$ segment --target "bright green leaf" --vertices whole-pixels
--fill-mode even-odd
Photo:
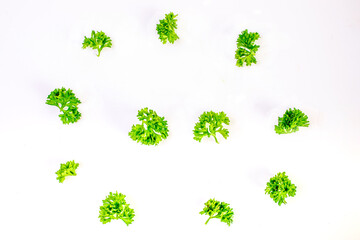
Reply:
[[[219,143],[217,139],[216,134],[217,132],[221,134],[226,140],[229,135],[229,131],[225,127],[224,129],[223,124],[229,125],[230,121],[229,119],[224,112],[214,113],[216,112],[211,111],[209,112],[204,112],[199,118],[199,122],[196,123],[193,131],[195,140],[201,142],[202,138],[205,137],[214,137],[216,143]]]
[[[75,123],[76,122],[81,118],[81,114],[78,110],[78,106],[81,102],[70,89],[66,90],[63,86],[61,89],[56,89],[51,92],[48,96],[47,99],[46,104],[58,107],[62,113],[59,116],[63,124]]]
[[[103,202],[103,204],[100,208],[99,215],[100,220],[104,225],[112,220],[115,220],[120,219],[124,221],[127,226],[133,222],[134,221],[133,219],[135,215],[134,211],[135,210],[131,208],[130,209],[129,204],[126,203],[125,198],[126,196],[121,193],[116,192],[114,195],[111,191],[110,193]]]
[[[76,169],[78,168],[79,164],[74,162],[74,160],[70,161],[69,161],[64,164],[60,164],[60,169],[56,172],[57,176],[57,178],[55,179],[59,180],[60,183],[63,183],[66,177],[69,176],[76,176]]]
[[[174,13],[170,12],[169,14],[165,14],[165,19],[160,20],[160,23],[158,24],[156,29],[159,35],[159,38],[163,44],[166,44],[167,42],[168,41],[173,44],[177,39],[179,39],[178,35],[175,33],[175,29],[177,29],[177,19],[174,19],[179,15],[174,15]]]
[[[112,40],[103,32],[102,31],[98,32],[97,30],[96,34],[94,30],[93,30],[90,38],[84,37],[84,40],[82,48],[84,49],[88,47],[98,51],[98,52],[97,56],[99,57],[102,50],[106,47],[111,48],[112,44]]]
[[[237,60],[236,64],[238,67],[242,67],[245,62],[246,66],[250,66],[252,63],[256,64],[257,62],[255,55],[258,50],[260,46],[259,45],[255,45],[255,41],[259,39],[261,37],[260,36],[257,32],[253,33],[249,33],[247,29],[246,28],[239,36],[237,40],[237,48],[235,56],[236,61]]]
[[[144,109],[139,110],[137,116],[141,124],[133,125],[131,130],[128,135],[135,141],[140,142],[145,145],[158,145],[160,142],[168,137],[168,131],[169,133],[167,122],[164,117],[158,116],[156,112],[152,110],[147,108],[142,108]]]
[[[285,204],[287,203],[285,199],[288,197],[294,197],[296,193],[296,189],[297,187],[293,184],[291,182],[285,174],[285,172],[281,172],[283,173],[279,173],[270,179],[265,190],[265,194],[269,194],[270,196],[274,201],[276,203],[280,206],[281,204]]]
[[[233,217],[234,213],[232,207],[231,209],[228,203],[218,201],[214,199],[210,199],[205,203],[205,207],[203,209],[200,213],[202,215],[208,215],[209,217],[205,223],[206,224],[208,223],[210,219],[217,218],[221,220],[221,222],[225,222],[229,227],[232,222],[233,224]]]
[[[309,125],[308,116],[298,109],[294,108],[294,109],[289,108],[291,109],[286,110],[286,111],[282,118],[278,116],[278,125],[275,125],[275,132],[279,134],[286,134],[296,132],[299,130],[299,127],[308,127]]]

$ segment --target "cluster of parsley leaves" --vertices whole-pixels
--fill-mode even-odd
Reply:
[[[177,21],[176,17],[179,15],[176,15],[172,12],[168,13],[170,14],[165,14],[165,18],[161,20],[159,24],[157,24],[156,30],[157,30],[159,37],[159,38],[164,45],[165,43],[166,45],[167,41],[172,44],[179,38],[175,31],[176,28],[177,30]]]
[[[64,164],[60,164],[60,169],[56,172],[57,176],[57,178],[55,179],[59,180],[60,183],[63,183],[66,177],[69,176],[76,176],[76,169],[78,168],[79,164],[80,163],[75,163],[75,161],[73,160],[71,161],[69,161]]]
[[[281,172],[276,175],[270,179],[265,190],[265,194],[269,194],[270,196],[274,201],[276,203],[280,206],[287,203],[285,199],[288,197],[294,197],[296,193],[296,189],[297,187],[293,184],[291,182],[285,172]]]
[[[205,223],[206,225],[210,220],[211,219],[216,218],[221,220],[221,222],[225,222],[229,227],[232,222],[233,224],[233,217],[234,213],[232,207],[231,209],[228,203],[218,201],[214,199],[210,199],[204,204],[205,206],[203,209],[200,213],[202,215],[208,215],[209,217]]]
[[[304,114],[301,110],[295,108],[291,109],[291,108],[284,113],[283,117],[278,117],[278,125],[275,125],[275,132],[279,134],[286,134],[296,132],[299,130],[299,127],[308,127],[309,125],[308,116]]]
[[[133,218],[135,217],[134,209],[130,208],[128,202],[127,204],[125,199],[126,195],[125,195],[116,191],[116,193],[114,193],[110,192],[108,196],[103,200],[103,204],[100,208],[99,215],[100,220],[104,225],[112,220],[122,219],[124,222],[127,226],[133,222]]]
[[[246,66],[250,66],[252,63],[256,64],[257,62],[255,55],[258,50],[260,46],[255,44],[255,41],[259,39],[260,35],[256,32],[255,33],[249,32],[246,28],[239,36],[237,40],[237,49],[235,53],[235,59],[237,60],[236,64],[238,67],[242,67],[246,62]]]
[[[46,102],[46,104],[58,107],[62,113],[58,115],[63,123],[64,124],[74,123],[76,122],[81,118],[81,114],[78,110],[78,106],[81,102],[75,95],[71,89],[66,90],[63,86],[62,88],[56,89],[51,92],[48,96]]]
[[[228,125],[229,125],[230,121],[229,119],[224,112],[214,113],[216,112],[210,111],[209,112],[205,112],[199,116],[199,122],[196,123],[193,131],[195,140],[201,142],[202,138],[205,137],[214,137],[216,143],[219,143],[216,136],[216,133],[220,133],[226,140],[229,135],[229,133],[228,129],[224,128],[223,124]]]
[[[145,145],[158,145],[160,142],[168,137],[168,126],[167,122],[164,117],[158,116],[156,112],[146,107],[138,111],[138,115],[137,116],[141,124],[133,125],[131,130],[129,133],[130,138]]]
[[[106,47],[111,48],[112,46],[112,42],[111,38],[107,36],[104,32],[100,31],[95,32],[94,29],[91,34],[91,37],[89,38],[85,36],[84,35],[83,48],[84,49],[88,47],[98,51],[98,52],[97,56],[99,57],[102,50]]]

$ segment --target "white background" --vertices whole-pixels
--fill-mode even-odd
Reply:
[[[252,239],[301,239],[360,240],[360,162],[360,103],[359,98],[360,2],[355,0],[250,1],[228,0],[223,1],[205,0],[69,1],[1,1],[0,16],[0,74],[1,103],[0,124],[1,193],[0,204],[1,239]],[[147,106],[168,120],[170,136],[155,148],[133,142],[127,135],[132,125],[137,123],[137,110]],[[230,137],[217,145],[212,139],[205,139],[200,143],[193,140],[192,131],[200,113],[211,110],[225,112],[230,118]],[[103,225],[98,218],[99,206],[110,191],[123,193],[135,212],[135,221],[128,227],[120,220]],[[72,89],[80,101],[81,121],[71,125],[63,125],[58,116],[58,108],[44,104],[50,91],[63,86]],[[241,68],[235,66],[236,39],[243,29],[260,33],[258,64]],[[296,196],[280,207],[263,193],[268,179],[283,170],[297,187]],[[310,127],[288,135],[277,135],[273,130],[278,118],[290,107],[299,108],[309,116]],[[207,217],[199,214],[207,200],[212,197],[230,204],[235,213],[234,222],[230,227],[216,219],[205,225]],[[160,43],[156,31],[156,23],[171,11],[178,15],[178,41],[173,45]],[[90,36],[91,30],[104,31],[113,40],[113,48],[104,49],[98,59],[95,50],[82,49],[83,37]],[[62,184],[58,183],[55,173],[62,163],[73,159],[80,164],[77,177],[70,177]]]

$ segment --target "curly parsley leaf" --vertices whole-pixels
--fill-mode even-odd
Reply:
[[[102,31],[98,32],[97,30],[96,34],[94,30],[93,30],[90,38],[84,37],[84,40],[82,48],[84,49],[88,47],[98,51],[98,52],[97,56],[99,57],[101,52],[103,49],[103,48],[107,47],[111,48],[112,44],[110,37],[109,37],[103,32]]]
[[[208,223],[210,219],[215,218],[220,219],[222,223],[223,222],[230,226],[231,223],[233,223],[233,217],[234,213],[232,208],[230,208],[229,204],[228,204],[224,202],[220,202],[214,199],[210,199],[205,203],[205,207],[203,209],[200,213],[202,215],[204,214],[209,216],[209,217],[205,223],[206,224]]]
[[[270,196],[274,201],[276,203],[280,206],[281,204],[285,204],[287,203],[285,199],[288,197],[294,197],[296,193],[296,186],[293,184],[291,182],[285,174],[285,172],[281,172],[283,173],[279,173],[270,179],[265,190],[265,194],[269,194]]]
[[[100,208],[99,215],[100,220],[104,225],[112,220],[115,220],[120,219],[124,221],[127,226],[133,222],[134,221],[133,219],[135,215],[134,211],[135,210],[131,208],[130,209],[129,204],[126,203],[125,198],[126,196],[121,193],[116,192],[114,195],[111,191],[110,193],[103,202],[103,204]]]
[[[195,140],[201,142],[202,138],[206,136],[208,137],[213,136],[217,144],[218,143],[219,143],[216,137],[217,132],[221,134],[226,140],[229,135],[229,131],[225,127],[224,129],[223,124],[229,125],[230,121],[229,119],[224,112],[216,113],[212,111],[208,112],[204,112],[199,118],[199,122],[196,123],[195,128],[193,131]]]
[[[286,134],[296,132],[299,130],[299,127],[308,127],[309,125],[308,116],[304,114],[301,110],[295,108],[293,109],[289,108],[291,109],[286,110],[286,111],[282,118],[278,116],[278,125],[275,125],[275,132],[279,134]]]
[[[64,124],[74,123],[76,122],[81,118],[81,114],[78,110],[78,106],[81,102],[70,89],[66,90],[63,86],[61,89],[56,89],[51,92],[48,96],[47,99],[46,104],[58,107],[62,113],[58,115],[63,123]]]
[[[252,63],[256,64],[257,62],[255,55],[258,50],[260,46],[259,45],[255,45],[255,41],[259,39],[261,37],[260,36],[257,32],[253,33],[247,31],[249,30],[245,29],[239,36],[237,40],[237,51],[236,49],[235,59],[237,60],[236,64],[238,67],[242,67],[245,62],[246,66],[250,66]]]
[[[79,164],[80,163],[75,163],[73,159],[72,161],[69,161],[64,164],[60,164],[60,169],[56,172],[57,176],[57,178],[55,179],[59,180],[60,183],[64,182],[65,178],[65,177],[70,176],[76,176],[76,169],[78,168]]]
[[[133,125],[131,130],[128,135],[135,141],[140,142],[145,145],[156,145],[160,142],[168,137],[168,131],[169,133],[167,122],[163,117],[158,116],[156,112],[152,110],[147,108],[142,108],[144,109],[139,110],[137,116],[141,124]]]
[[[177,39],[179,39],[178,35],[175,33],[175,29],[177,29],[177,19],[174,19],[179,15],[174,15],[173,11],[168,14],[165,14],[165,19],[160,20],[160,23],[158,24],[156,29],[159,35],[159,38],[163,44],[166,44],[167,42],[168,41],[173,44]]]

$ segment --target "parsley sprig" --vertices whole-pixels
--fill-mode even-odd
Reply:
[[[288,197],[294,197],[296,193],[296,185],[292,184],[285,172],[281,172],[283,173],[279,173],[270,179],[265,190],[265,194],[269,194],[270,196],[274,201],[276,203],[280,206],[281,204],[285,204],[287,203],[285,199]]]
[[[282,118],[278,116],[278,125],[275,125],[275,132],[279,134],[286,134],[296,132],[299,130],[299,127],[308,127],[309,125],[308,116],[304,114],[301,110],[295,108],[293,109],[289,108],[291,109],[286,110]]]
[[[73,93],[71,89],[66,90],[63,86],[61,89],[56,89],[51,92],[48,96],[47,99],[46,104],[58,107],[62,113],[58,115],[63,123],[64,124],[74,123],[76,122],[81,118],[81,114],[78,110],[78,105],[82,102],[77,98],[76,98],[74,93]]]
[[[103,202],[103,204],[100,208],[99,215],[100,220],[104,225],[112,220],[115,220],[120,219],[124,221],[127,226],[133,222],[134,221],[133,219],[135,215],[134,211],[135,210],[131,208],[130,209],[129,204],[126,203],[125,198],[126,196],[121,193],[117,192],[113,194],[111,191],[110,193]]]
[[[159,25],[158,23],[156,29],[158,33],[159,37],[159,38],[163,44],[166,44],[167,42],[168,41],[173,44],[177,39],[179,39],[178,35],[175,33],[175,29],[177,29],[177,19],[174,19],[179,15],[176,15],[172,12],[168,13],[170,14],[165,14],[165,19],[160,20],[160,21]]]
[[[238,67],[242,67],[245,62],[246,66],[250,66],[252,63],[256,64],[257,62],[255,55],[258,50],[260,46],[259,45],[255,45],[255,41],[259,39],[260,35],[256,32],[255,33],[249,32],[246,28],[239,36],[237,40],[237,49],[235,55],[235,59],[237,60],[236,64]]]
[[[218,201],[214,199],[210,199],[205,203],[205,207],[203,209],[200,213],[202,215],[204,214],[209,216],[209,217],[205,223],[206,224],[208,223],[210,219],[217,218],[221,220],[221,222],[225,222],[229,227],[232,222],[233,224],[233,217],[234,213],[232,207],[231,209],[228,203]]]
[[[97,56],[99,57],[101,52],[103,49],[103,48],[107,47],[111,48],[112,44],[112,40],[103,32],[102,31],[98,32],[97,30],[96,34],[94,30],[93,30],[90,38],[88,38],[85,36],[84,35],[84,40],[82,48],[84,49],[88,47],[98,51],[98,52]]]
[[[59,180],[60,183],[63,183],[66,177],[69,176],[76,176],[76,169],[78,168],[79,164],[80,163],[75,163],[75,161],[73,160],[71,161],[69,161],[64,164],[60,164],[60,169],[56,172],[57,176],[57,178],[55,179]]]
[[[213,136],[217,144],[218,142],[216,135],[217,132],[221,134],[226,140],[229,135],[229,131],[225,127],[224,129],[223,124],[229,125],[230,121],[229,119],[224,112],[214,113],[216,112],[211,111],[209,112],[204,112],[199,118],[199,122],[196,123],[193,131],[195,140],[201,142],[202,138],[206,136],[208,137]]]
[[[139,110],[137,116],[141,124],[133,125],[131,130],[128,135],[135,141],[140,142],[145,145],[158,145],[160,142],[168,137],[168,131],[169,133],[167,122],[164,117],[158,116],[156,112],[152,110],[147,108],[142,108],[144,109]]]

